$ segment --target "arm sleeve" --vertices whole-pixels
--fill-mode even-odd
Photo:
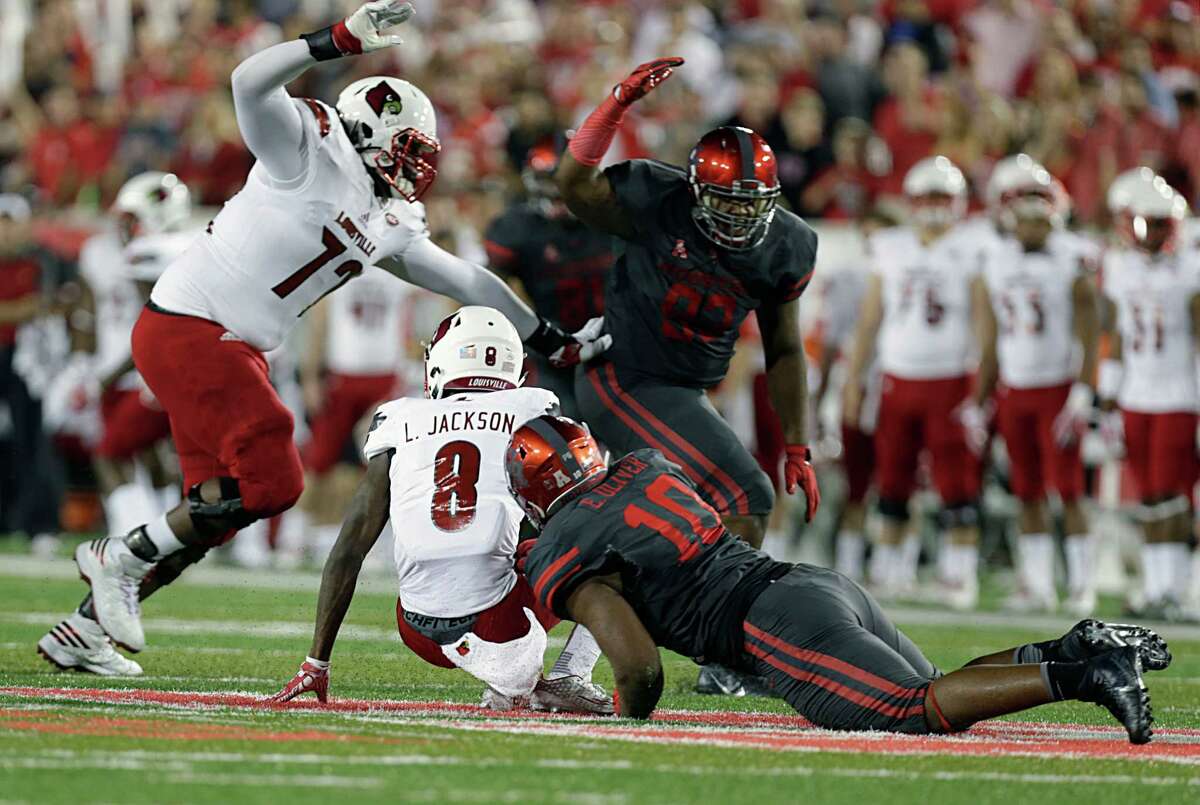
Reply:
[[[283,87],[315,63],[304,40],[296,40],[275,45],[258,52],[239,64],[232,74],[232,88],[238,125],[247,147],[264,166],[271,178],[280,183],[288,183],[302,176],[307,166],[303,125],[299,110]]]
[[[485,268],[466,261],[443,250],[427,237],[420,237],[415,239],[397,260],[384,261],[382,265],[410,282],[433,292],[447,296],[463,304],[484,305],[498,309],[512,322],[523,339],[527,338],[538,328],[539,318],[513,292],[503,280]]]
[[[784,251],[785,265],[776,287],[779,303],[783,304],[799,298],[807,288],[813,276],[817,252],[817,233],[805,224],[801,230],[791,238],[790,248]]]

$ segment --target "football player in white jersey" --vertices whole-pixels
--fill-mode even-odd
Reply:
[[[1028,161],[1023,178],[1014,176],[1002,213],[1013,236],[988,254],[983,267],[991,302],[984,310],[987,345],[982,354],[996,358],[980,368],[980,396],[987,396],[998,379],[997,424],[1009,455],[1011,490],[1021,503],[1018,565],[1020,586],[1008,605],[1022,611],[1054,611],[1058,605],[1054,576],[1056,548],[1045,503],[1047,491],[1054,491],[1062,503],[1068,573],[1068,609],[1079,617],[1089,616],[1097,603],[1093,582],[1093,544],[1079,500],[1083,492],[1083,468],[1079,442],[1092,416],[1098,339],[1097,298],[1092,278],[1098,265],[1099,247],[1063,229],[1064,211],[1052,177],[1042,166]]]
[[[1197,339],[1200,335],[1200,261],[1196,251],[1179,247],[1179,228],[1187,213],[1187,202],[1161,178],[1148,171],[1133,176],[1109,196],[1123,245],[1106,252],[1103,265],[1104,324],[1112,343],[1111,355],[1099,365],[1098,391],[1107,408],[1115,404],[1121,412],[1127,460],[1141,500],[1138,514],[1144,537],[1142,560],[1147,615],[1172,619],[1188,618],[1181,606],[1190,589],[1191,493],[1197,477],[1196,433],[1200,396],[1196,375]]]
[[[612,714],[612,699],[589,679],[600,650],[587,630],[577,626],[549,678],[541,678],[547,631],[559,619],[538,604],[528,580],[515,569],[518,535],[524,514],[509,492],[504,457],[512,432],[527,421],[558,408],[558,399],[548,390],[521,386],[524,354],[516,329],[495,309],[473,306],[461,308],[441,322],[426,350],[426,398],[401,398],[378,407],[364,449],[369,465],[323,573],[312,650],[298,673],[273,700],[285,701],[310,690],[326,701],[331,650],[351,600],[361,564],[390,518],[395,527],[395,558],[400,581],[396,621],[405,644],[424,660],[439,667],[464,669],[487,685],[483,703],[504,709],[527,702],[536,708]]]
[[[398,45],[399,37],[384,32],[412,16],[412,6],[394,0],[376,0],[332,26],[253,54],[233,71],[232,87],[239,128],[256,161],[242,190],[226,203],[200,238],[163,273],[133,331],[132,348],[138,370],[168,414],[187,492],[185,502],[127,534],[82,545],[75,553],[80,572],[92,588],[80,611],[97,619],[113,641],[137,652],[145,646],[139,602],[249,523],[289,510],[302,492],[304,471],[293,438],[293,418],[271,386],[263,353],[276,347],[308,307],[374,263],[416,284],[463,301],[494,305],[508,315],[529,346],[565,366],[593,356],[611,342],[598,318],[575,338],[537,317],[491,272],[446,253],[430,241],[419,197],[433,182],[438,144],[432,103],[417,87],[397,78],[377,76],[356,81],[342,91],[335,109],[317,100],[291,98],[283,87],[318,62]]]
[[[909,500],[914,490],[922,452],[930,456],[934,486],[942,499],[942,524],[947,537],[941,564],[946,604],[961,609],[972,608],[977,600],[979,452],[987,435],[983,416],[970,391],[976,327],[982,305],[987,305],[986,288],[979,270],[979,243],[955,229],[966,209],[966,182],[960,171],[947,157],[936,156],[919,161],[905,177],[904,190],[912,215],[912,225],[880,231],[872,237],[873,272],[869,277],[843,392],[845,420],[858,423],[864,398],[862,380],[870,356],[876,353],[883,378],[875,441],[879,510],[884,520],[879,548],[884,564],[900,567],[894,578],[907,582],[915,577],[916,551],[905,549]]]

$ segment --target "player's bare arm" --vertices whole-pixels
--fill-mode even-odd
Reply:
[[[309,691],[315,692],[320,702],[326,701],[329,675],[329,663],[334,643],[354,594],[363,560],[377,541],[388,518],[391,451],[376,456],[370,460],[367,471],[352,500],[337,540],[324,566],[318,601],[313,640],[309,655],[294,678],[268,701],[283,702]]]
[[[846,422],[858,423],[862,402],[862,378],[873,350],[882,321],[883,311],[882,280],[874,273],[869,278],[860,310],[848,362],[847,377],[843,391],[843,417]]]
[[[1082,351],[1082,359],[1078,376],[1079,381],[1090,385],[1095,377],[1097,369],[1100,326],[1100,315],[1097,290],[1091,276],[1079,276],[1074,281],[1072,287],[1072,322],[1074,335]]]
[[[606,578],[590,579],[580,585],[567,600],[566,607],[571,619],[587,628],[593,635],[612,668],[619,701],[618,716],[645,719],[653,712],[662,694],[663,674],[657,647],[635,612],[618,591],[619,580]]]
[[[780,420],[786,447],[785,486],[789,495],[802,488],[807,500],[806,521],[811,521],[819,504],[820,497],[811,462],[811,453],[807,445],[807,363],[800,335],[800,301],[796,299],[777,305],[762,305],[757,314],[762,334],[768,390],[773,407]]]
[[[1117,306],[1109,296],[1103,296],[1100,305],[1100,330],[1106,338],[1108,345],[1108,356],[1099,363],[1097,374],[1097,391],[1102,409],[1111,412],[1116,406],[1116,399],[1123,377],[1123,345],[1120,331],[1117,325]]]
[[[986,283],[982,275],[977,275],[971,283],[971,316],[974,323],[976,340],[980,350],[980,358],[974,395],[976,405],[983,405],[991,396],[994,391],[998,377],[998,364],[997,347],[998,325]]]
[[[328,341],[330,300],[326,299],[316,304],[306,316],[307,338],[308,347],[301,356],[299,363],[299,377],[306,411],[310,416],[320,411],[324,402],[324,392],[321,380],[326,354],[326,346]]]
[[[590,226],[622,238],[631,238],[634,234],[633,224],[619,202],[608,180],[599,169],[599,164],[610,145],[629,106],[647,94],[670,76],[674,68],[683,64],[683,58],[667,57],[654,60],[640,65],[615,87],[609,97],[591,113],[575,134],[562,158],[555,179],[564,200],[571,212]]]

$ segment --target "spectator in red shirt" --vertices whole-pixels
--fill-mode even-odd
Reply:
[[[892,152],[892,171],[884,180],[881,189],[886,194],[900,195],[904,174],[920,159],[932,153],[943,126],[941,94],[927,82],[928,66],[923,52],[913,44],[903,43],[893,47],[885,57],[884,76],[890,95],[875,111],[874,127]]]
[[[93,104],[93,117],[85,117],[81,112],[81,100],[70,86],[63,83],[46,92],[42,102],[45,118],[43,124],[32,140],[27,155],[35,183],[57,203],[66,204],[73,202],[83,187],[100,179],[115,151],[119,134],[112,115],[106,113],[112,108],[104,103]]]
[[[832,147],[835,163],[821,173],[803,193],[802,205],[805,212],[830,220],[856,220],[862,217],[872,204],[874,191],[874,178],[867,168],[866,152],[871,134],[869,126],[858,118],[846,117],[837,123],[832,140]]]
[[[252,164],[252,160],[242,141],[237,126],[232,105],[226,92],[222,90],[210,93],[192,118],[184,132],[180,145],[172,160],[171,169],[189,188],[201,205],[214,206],[222,204],[240,189]]]

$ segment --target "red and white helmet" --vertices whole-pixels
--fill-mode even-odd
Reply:
[[[418,200],[430,187],[437,175],[436,164],[440,146],[437,136],[435,111],[427,96],[411,82],[389,76],[373,76],[352,82],[339,95],[336,108],[350,138],[368,170],[388,187],[393,195],[411,202]]]
[[[486,306],[465,306],[441,320],[431,340],[425,347],[425,391],[428,398],[438,399],[453,393],[468,391],[486,392],[513,389],[521,385],[524,354],[521,338],[513,324],[499,311]]]
[[[967,205],[967,188],[964,176],[949,158],[938,155],[919,160],[906,174],[903,183],[903,191],[908,201],[913,220],[917,225],[935,228],[947,228],[965,216]]]
[[[688,162],[688,180],[693,202],[692,215],[700,230],[716,244],[730,250],[744,250],[758,245],[766,235],[774,215],[776,203],[780,193],[776,159],[771,148],[761,136],[747,128],[724,126],[706,133],[692,149]]]
[[[1184,197],[1176,191],[1160,176],[1146,169],[1123,181],[1124,173],[1115,180],[1113,186],[1122,181],[1115,191],[1110,185],[1109,204],[1114,214],[1119,235],[1128,244],[1152,253],[1170,250],[1174,244],[1182,222],[1188,214],[1188,205]]]
[[[562,416],[542,415],[523,424],[513,434],[506,452],[505,465],[510,491],[532,522],[539,527],[565,503],[599,484],[607,472],[607,458],[585,425]]]
[[[191,214],[191,201],[189,188],[173,174],[150,170],[130,178],[120,189],[111,208],[117,219],[118,233],[123,245],[140,236],[159,234],[178,230],[186,224]]]

